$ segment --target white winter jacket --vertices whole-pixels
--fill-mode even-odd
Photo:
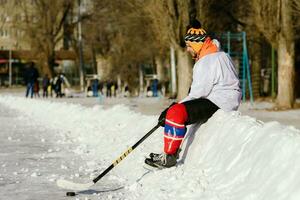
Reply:
[[[228,111],[237,110],[240,104],[241,100],[241,91],[238,76],[233,63],[229,55],[222,51],[217,52],[209,54],[203,57],[196,62],[193,69],[193,79],[190,91],[187,97],[183,99],[180,103],[194,99],[201,98],[205,98],[211,101],[224,111]]]

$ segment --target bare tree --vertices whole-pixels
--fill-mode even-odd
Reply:
[[[141,3],[133,0],[124,2],[119,0],[113,1],[106,1],[104,0],[95,2],[94,7],[94,11],[91,18],[87,21],[86,29],[89,29],[88,34],[85,35],[87,44],[93,45],[99,58],[108,66],[106,72],[103,72],[108,80],[110,78],[115,78],[118,74],[122,76],[122,79],[130,84],[131,88],[138,86],[138,71],[140,63],[152,62],[154,55],[158,53],[157,47],[158,43],[154,42],[153,31],[150,23],[150,19],[145,14]]]
[[[191,83],[192,66],[191,61],[189,55],[185,52],[184,47],[185,46],[183,38],[186,31],[186,26],[188,25],[191,18],[195,17],[195,13],[191,12],[191,7],[193,7],[195,2],[193,1],[174,0],[170,0],[164,1],[155,0],[153,1],[148,1],[148,4],[146,4],[145,8],[152,20],[153,25],[157,38],[165,43],[169,45],[176,50],[177,54],[177,64],[178,86],[178,91],[177,98],[180,99],[184,98],[187,95],[189,87]]]
[[[291,10],[293,17],[293,24],[296,29],[299,29],[300,27],[300,1],[298,0],[292,0],[291,2],[291,6],[292,10]],[[297,37],[295,34],[296,39],[299,39],[300,38],[297,34]]]
[[[267,1],[253,0],[252,3],[254,22],[259,31],[261,32],[278,52],[278,88],[277,103],[279,107],[286,108],[290,108],[293,106],[295,99],[294,90],[295,70],[294,66],[295,50],[295,29],[293,26],[292,1],[287,0]]]
[[[16,6],[20,8],[21,12],[20,14],[25,18],[21,21],[15,21],[15,28],[19,29],[24,32],[24,39],[28,42],[31,47],[31,50],[39,57],[42,62],[42,66],[43,72],[52,75],[54,74],[55,57],[55,51],[59,42],[62,42],[63,34],[63,26],[67,16],[71,13],[73,4],[73,0],[54,0],[50,1],[46,0],[35,0],[31,1],[17,1]]]
[[[2,11],[3,10],[4,10],[9,6],[5,5],[3,6],[2,6],[1,10],[2,12],[2,14],[0,16],[0,29],[1,31],[4,26],[6,22],[6,16],[5,15],[6,13]]]

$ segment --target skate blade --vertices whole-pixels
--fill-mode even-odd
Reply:
[[[147,164],[144,166],[149,166],[149,169],[155,170],[154,169],[160,170],[165,168],[159,165],[154,164],[156,163],[150,163],[145,160],[145,164]]]

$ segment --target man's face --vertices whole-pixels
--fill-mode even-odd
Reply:
[[[189,52],[192,56],[193,57],[197,56],[196,55],[196,53],[190,45],[189,43],[186,43],[186,48],[187,52]]]

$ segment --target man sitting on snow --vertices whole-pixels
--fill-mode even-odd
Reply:
[[[241,92],[239,84],[239,79],[232,61],[229,55],[219,50],[219,42],[216,40],[209,37],[201,26],[200,22],[196,20],[190,24],[185,39],[187,50],[193,57],[196,62],[193,69],[193,79],[189,94],[179,103],[174,103],[162,112],[159,118],[159,122],[164,126],[164,153],[158,154],[154,153],[150,153],[150,158],[146,158],[145,163],[154,167],[162,168],[175,166],[177,162],[178,151],[186,132],[186,126],[195,123],[204,123],[219,109],[226,111],[230,111],[237,110],[241,100]]]

